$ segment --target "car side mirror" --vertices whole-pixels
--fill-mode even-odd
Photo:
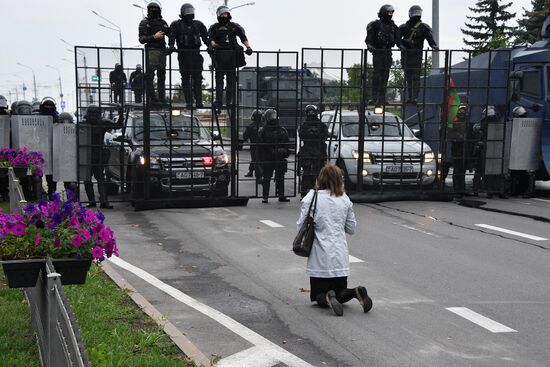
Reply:
[[[413,134],[416,138],[420,139],[422,135],[422,131],[419,129],[411,129],[413,133]]]

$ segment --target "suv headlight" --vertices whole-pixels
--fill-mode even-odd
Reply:
[[[371,161],[369,152],[363,152],[363,159],[364,163],[370,163]],[[353,158],[356,160],[358,160],[359,156],[359,151],[355,150],[353,150],[352,153]]]
[[[151,156],[150,159],[150,166],[148,166],[152,169],[156,169],[160,168],[160,161],[158,157],[156,156]],[[147,159],[144,155],[140,156],[139,162],[141,166],[145,166],[147,162]]]
[[[424,153],[424,163],[428,163],[432,162],[435,158],[435,153],[434,155],[433,151],[429,151]]]

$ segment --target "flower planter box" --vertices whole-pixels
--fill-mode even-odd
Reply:
[[[8,176],[8,168],[2,167],[0,167],[0,177],[4,177]]]
[[[85,284],[87,274],[91,265],[92,259],[52,259],[53,264],[56,272],[61,274],[61,285],[68,285]]]
[[[19,178],[23,178],[23,177],[27,176],[28,170],[27,168],[21,167],[15,167],[13,168],[15,176]]]
[[[35,287],[41,270],[45,268],[45,259],[23,259],[21,260],[4,260],[0,261],[2,265],[5,274],[9,288],[20,288]]]

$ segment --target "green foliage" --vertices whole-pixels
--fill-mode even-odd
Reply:
[[[5,366],[21,366],[30,367],[39,366],[39,360],[36,340],[30,326],[30,315],[28,306],[21,290],[17,289],[4,289],[6,284],[2,268],[0,265],[0,355],[2,359],[0,365]]]
[[[513,31],[513,28],[507,25],[508,21],[515,17],[516,13],[511,13],[507,10],[512,4],[511,2],[503,4],[501,0],[478,0],[474,6],[468,9],[474,14],[466,18],[470,21],[465,23],[465,28],[461,28],[462,33],[469,38],[462,38],[468,50],[475,50],[474,55],[480,54],[488,49],[493,45],[501,45],[507,42]]]
[[[142,312],[129,298],[125,291],[121,289],[108,279],[99,266],[93,266],[90,270],[86,284],[82,286],[71,286],[65,287],[65,291],[70,301],[80,326],[86,349],[93,366],[116,367],[189,367],[194,365],[186,359],[159,326]]]
[[[519,44],[528,43],[532,44],[539,40],[541,29],[546,17],[550,16],[550,0],[531,0],[532,9],[528,11],[523,7],[524,12],[522,18],[518,20],[518,26],[513,33],[514,37],[514,44],[518,45]]]

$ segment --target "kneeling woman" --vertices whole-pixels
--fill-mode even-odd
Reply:
[[[317,182],[317,206],[314,217],[315,225],[315,236],[311,253],[308,259],[306,274],[310,277],[311,301],[316,302],[323,307],[330,307],[339,316],[343,315],[343,304],[354,298],[358,299],[365,313],[372,309],[372,302],[365,287],[347,288],[347,278],[350,274],[349,255],[346,234],[354,234],[356,222],[352,203],[344,191],[342,172],[338,167],[332,164],[327,164],[321,169]],[[302,201],[301,214],[297,224],[299,229],[306,217],[310,204],[314,197],[315,191],[311,190]]]

